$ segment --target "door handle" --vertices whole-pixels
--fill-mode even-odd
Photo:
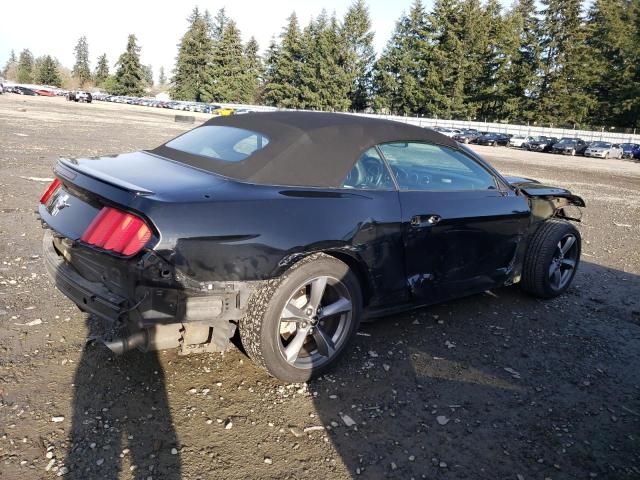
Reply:
[[[427,214],[425,215],[417,215],[412,217],[410,223],[412,227],[425,227],[432,226],[438,223],[443,218],[436,214]]]

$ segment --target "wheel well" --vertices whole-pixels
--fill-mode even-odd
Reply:
[[[362,290],[363,303],[363,307],[366,307],[369,303],[373,294],[373,289],[365,266],[362,265],[362,262],[348,254],[343,252],[330,250],[322,253],[330,255],[348,265],[349,267],[354,273],[358,279]]]

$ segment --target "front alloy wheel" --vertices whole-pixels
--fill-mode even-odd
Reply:
[[[566,291],[570,286],[578,268],[581,250],[581,235],[574,225],[566,221],[557,219],[548,219],[537,230],[529,242],[523,265],[521,287],[530,294],[544,298],[556,297]]]
[[[568,284],[573,277],[574,272],[578,259],[578,246],[576,236],[572,233],[568,233],[558,242],[549,269],[549,279],[551,287],[555,290],[560,291]]]

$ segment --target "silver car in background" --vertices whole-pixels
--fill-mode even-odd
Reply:
[[[609,142],[598,141],[591,143],[584,153],[585,157],[610,158],[615,158],[620,159],[623,155],[623,150],[619,144],[613,144]]]
[[[529,144],[535,140],[535,138],[531,136],[515,135],[510,138],[508,145],[515,148],[529,148]]]
[[[460,133],[461,133],[461,130],[445,127],[441,127],[435,126],[437,127],[432,127],[432,129],[450,138],[451,138]]]

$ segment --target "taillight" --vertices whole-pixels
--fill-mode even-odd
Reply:
[[[55,191],[61,184],[60,180],[56,178],[52,182],[47,188],[41,197],[40,202],[42,204],[46,204]]]
[[[151,232],[149,228],[142,219],[134,215],[109,207],[103,207],[102,209],[87,228],[81,237],[81,241],[91,245],[127,256],[132,255],[140,251],[149,240],[151,236]]]

